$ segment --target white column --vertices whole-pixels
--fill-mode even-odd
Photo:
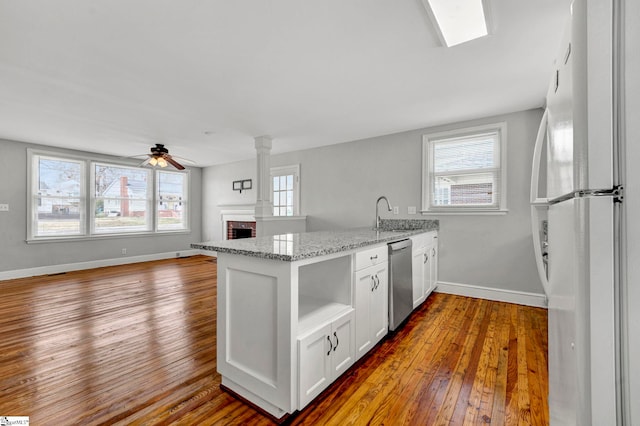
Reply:
[[[270,153],[272,146],[272,138],[269,136],[260,136],[255,138],[255,146],[257,153],[257,180],[256,184],[257,194],[257,199],[255,207],[255,218],[269,217],[273,215],[273,205],[271,199],[270,170]]]

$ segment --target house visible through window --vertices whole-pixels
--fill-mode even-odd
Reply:
[[[32,209],[33,231],[36,235],[51,237],[66,235],[81,235],[85,233],[84,223],[85,205],[84,162],[70,159],[42,156],[38,156],[37,161],[32,165],[33,175]]]
[[[273,216],[294,216],[299,215],[299,165],[292,165],[294,166],[275,167],[271,169]]]
[[[94,163],[94,189],[95,213],[93,219],[93,229],[95,233],[112,233],[149,231],[152,227],[151,222],[150,202],[151,190],[150,170],[145,169],[111,165],[99,163]]]
[[[506,137],[506,123],[491,125],[423,136],[423,145],[424,160],[423,167],[423,211],[453,212],[460,211],[485,211],[506,210],[505,152],[504,141]]]
[[[92,161],[86,158],[34,152],[29,149],[30,179],[30,207],[32,220],[28,224],[28,240],[99,236],[97,235],[182,231],[188,230],[188,172],[156,171],[146,168]]]
[[[188,211],[187,206],[188,182],[186,173],[157,170],[157,176],[158,188],[157,195],[158,205],[157,226],[158,230],[182,230],[187,229],[187,219],[186,212]]]

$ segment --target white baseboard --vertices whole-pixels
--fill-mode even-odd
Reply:
[[[16,270],[0,272],[0,281],[5,280],[60,273],[81,270],[91,269],[100,267],[113,266],[157,260],[179,257],[185,257],[200,254],[208,254],[201,250],[193,249],[170,252],[153,254],[100,260],[38,267]]]
[[[532,293],[495,288],[464,284],[439,281],[434,291],[437,292],[464,296],[517,304],[535,307],[547,308],[547,302],[545,294]]]

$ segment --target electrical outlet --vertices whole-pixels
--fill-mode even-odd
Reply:
[[[7,212],[9,211],[9,204],[0,204],[0,211]]]
[[[417,213],[416,206],[409,206],[408,209],[408,214],[413,215]]]
[[[122,248],[121,253],[123,254],[121,255],[125,255],[127,254],[127,250],[126,248]]]
[[[399,208],[398,206],[394,206],[393,209],[393,213],[394,215],[398,215],[399,213]]]

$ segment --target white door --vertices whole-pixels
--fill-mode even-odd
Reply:
[[[425,273],[424,265],[425,261],[425,250],[423,246],[422,248],[414,249],[412,255],[412,273],[413,295],[413,307],[414,309],[420,305],[425,299],[425,291],[424,287]],[[429,275],[427,270],[426,276]]]
[[[577,391],[585,392],[584,388],[580,389],[578,385],[577,367],[576,328],[577,323],[575,298],[578,278],[576,273],[578,264],[577,253],[575,213],[575,200],[568,201],[549,208],[549,288],[548,320],[549,408],[550,424],[555,425],[575,425],[578,402]]]
[[[430,293],[432,285],[431,279],[432,275],[432,246],[428,244],[425,248],[424,260],[423,269],[423,293],[424,299]]]
[[[357,358],[359,358],[370,350],[373,346],[372,338],[370,330],[370,325],[372,321],[371,314],[371,295],[374,291],[375,283],[373,275],[373,269],[370,267],[363,270],[356,272],[355,277],[355,320],[356,324],[355,339],[355,343],[357,354]]]
[[[428,288],[426,288],[425,292],[425,296],[428,296],[435,288],[437,284],[437,258],[438,254],[437,241],[437,237],[434,237],[433,244],[430,249],[431,253],[429,264],[430,262],[429,269],[429,284]]]
[[[299,348],[299,358],[298,362],[299,372],[299,409],[305,406],[318,395],[331,383],[333,344],[330,338],[332,329],[330,323],[314,332],[298,340]]]
[[[374,277],[374,290],[371,292],[370,315],[371,320],[370,327],[371,338],[374,345],[382,339],[387,334],[388,328],[388,272],[386,264],[376,266]]]
[[[626,283],[623,283],[622,290],[623,360],[623,376],[629,380],[623,391],[624,395],[625,424],[636,425],[640,424],[640,365],[640,294],[640,223],[640,184],[640,168],[638,164],[640,153],[640,101],[640,51],[636,42],[627,42],[623,54],[626,79],[625,84],[624,125],[626,140],[626,163],[624,179],[626,196],[623,205],[623,213],[626,227],[623,240],[626,257],[623,261]],[[636,0],[628,0],[619,3],[624,4],[624,21],[625,39],[631,41],[640,40],[640,3]]]
[[[331,335],[332,347],[332,370],[331,380],[333,380],[343,373],[355,362],[354,325],[354,315],[353,310],[333,322]]]

